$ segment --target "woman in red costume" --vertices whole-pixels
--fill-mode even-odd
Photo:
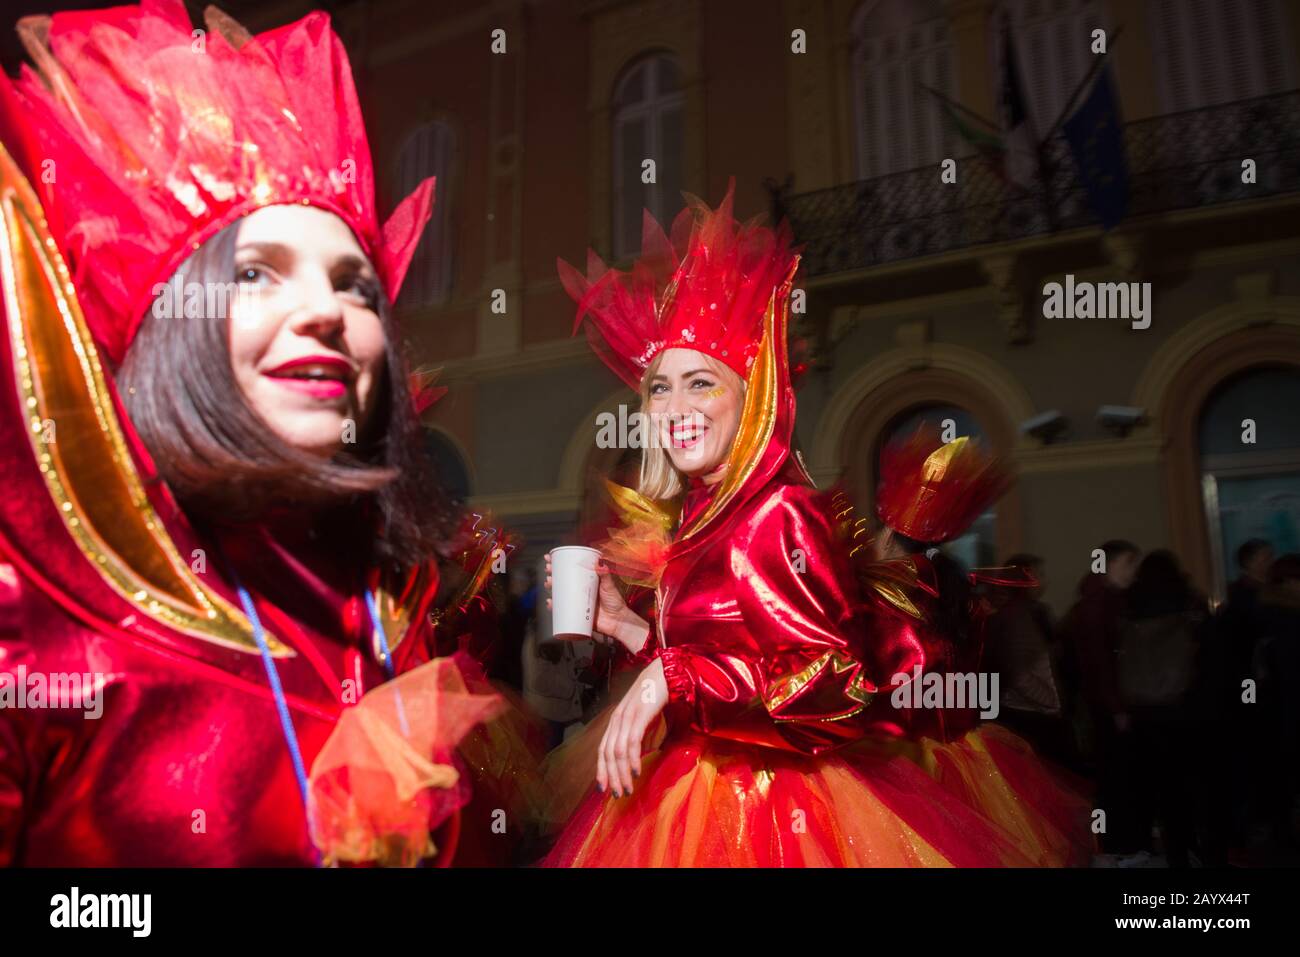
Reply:
[[[884,448],[875,508],[881,529],[867,548],[875,560],[859,568],[870,601],[880,670],[898,674],[970,677],[964,689],[976,688],[991,603],[972,586],[988,591],[1033,586],[1018,569],[983,569],[967,574],[937,547],[959,536],[1003,494],[1010,480],[995,458],[966,436],[944,443],[935,429],[923,429]],[[897,737],[903,750],[946,789],[999,826],[1034,863],[1044,866],[1087,866],[1094,850],[1091,801],[1065,775],[1042,762],[1025,741],[998,723],[981,721],[979,706],[959,707],[948,701],[949,708],[897,707],[889,732]],[[918,695],[903,695],[905,705],[916,703]]]
[[[419,448],[418,423],[390,309],[432,204],[430,179],[379,226],[369,150],[345,52],[322,13],[254,37],[212,7],[196,32],[180,0],[148,0],[140,6],[24,19],[18,29],[34,63],[15,84],[0,76],[0,250],[4,323],[0,346],[0,440],[6,479],[0,524],[0,863],[24,865],[280,865],[449,862],[468,791],[467,762],[482,781],[489,737],[469,730],[501,707],[497,697],[469,689],[449,655],[479,626],[487,559],[498,543],[473,530],[456,539],[454,516],[440,506]]]
[[[695,202],[674,223],[672,243],[648,217],[642,255],[629,274],[606,269],[593,255],[587,278],[561,263],[560,272],[599,355],[628,384],[640,391],[656,442],[644,451],[639,491],[618,493],[637,518],[602,549],[607,562],[624,577],[655,582],[655,600],[644,618],[621,601],[607,575],[596,629],[616,639],[641,669],[631,688],[611,713],[597,755],[596,787],[566,826],[546,863],[553,866],[972,866],[1028,863],[1004,836],[904,758],[847,752],[842,746],[870,734],[881,681],[864,664],[867,649],[852,570],[828,503],[815,492],[791,443],[795,409],[786,350],[788,297],[798,260],[784,232],[733,221],[731,192],[715,212]],[[645,742],[662,716],[667,734],[654,751]]]

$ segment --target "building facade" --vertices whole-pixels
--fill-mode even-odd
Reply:
[[[335,5],[333,15],[355,62],[383,191],[396,196],[424,175],[438,175],[437,209],[399,309],[417,363],[439,367],[450,392],[425,415],[446,481],[523,536],[523,561],[568,540],[599,510],[599,475],[630,464],[624,450],[597,448],[597,416],[637,402],[573,334],[574,309],[556,277],[556,256],[582,266],[589,248],[620,264],[639,246],[640,209],[671,219],[685,190],[716,204],[734,175],[738,215],[786,215],[804,248],[803,309],[795,318],[809,370],[800,382],[798,440],[818,484],[843,481],[854,500],[869,508],[881,443],[925,418],[981,436],[1016,466],[1017,485],[960,545],[962,559],[989,563],[1026,550],[1046,558],[1049,603],[1063,611],[1097,544],[1112,537],[1175,550],[1202,588],[1221,591],[1238,542],[1259,534],[1285,553],[1300,547],[1300,5],[1288,0],[703,0],[556,0],[474,3],[365,0]],[[1059,122],[1082,102],[1098,56],[1096,30],[1103,30],[1127,170],[1127,214],[1110,230],[1099,223]],[[1038,165],[1027,183],[962,135],[952,116],[1004,126],[1008,35],[1017,64]],[[1070,283],[1150,283],[1148,327],[1122,319],[1045,316],[1045,290]],[[252,26],[285,21],[302,10],[258,5]]]

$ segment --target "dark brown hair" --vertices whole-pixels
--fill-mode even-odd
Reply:
[[[412,402],[388,298],[379,290],[375,304],[385,332],[386,360],[373,415],[358,440],[356,453],[339,453],[328,461],[296,449],[279,437],[247,403],[231,368],[228,316],[184,317],[179,306],[163,316],[149,309],[115,378],[127,411],[160,474],[187,513],[199,522],[252,519],[272,506],[292,505],[335,514],[356,531],[359,558],[403,569],[432,557],[449,529],[452,514],[434,478]],[[205,289],[234,282],[238,221],[222,230],[195,251],[178,270],[179,289],[195,282]]]

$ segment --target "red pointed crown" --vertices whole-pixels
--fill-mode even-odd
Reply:
[[[589,251],[587,277],[562,260],[556,262],[563,286],[578,305],[575,334],[586,319],[587,336],[598,356],[630,387],[637,389],[646,370],[657,354],[671,347],[691,348],[715,357],[746,379],[761,343],[764,313],[774,294],[785,297],[798,259],[785,224],[775,229],[754,222],[740,223],[733,218],[734,179],[716,211],[695,197],[688,197],[688,205],[672,223],[671,240],[647,210],[643,219],[642,253],[627,272],[608,267],[594,251]]]
[[[346,221],[375,266],[389,296],[394,299],[432,206],[432,178],[407,197],[381,229],[377,215],[372,161],[348,59],[325,14],[317,11],[292,24],[253,36],[215,7],[205,9],[206,31],[194,30],[182,0],[147,0],[139,5],[24,18],[17,27],[36,68],[24,67],[14,88],[0,91],[0,133],[39,191],[54,236],[69,264],[90,329],[111,360],[120,361],[155,292],[202,242],[251,211],[264,206],[301,203],[331,211]]]
[[[997,458],[978,443],[964,436],[945,443],[935,429],[923,426],[913,435],[890,443],[882,452],[876,499],[876,514],[886,526],[920,542],[939,543],[958,537],[1005,492],[1009,484],[1009,476]]]

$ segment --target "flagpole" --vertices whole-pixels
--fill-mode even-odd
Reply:
[[[1095,57],[1095,61],[1089,71],[1076,87],[1057,119],[1042,141],[1043,145],[1049,142],[1071,113],[1078,99],[1106,62],[1114,45],[1122,34],[1125,25],[1120,24],[1108,39],[1107,51],[1103,55]]]
[[[998,125],[939,91],[917,80],[916,85],[928,92],[943,102],[985,125],[990,130],[1000,133],[1000,129]]]
[[[1015,45],[1014,25],[1008,9],[1004,5],[1001,12],[1002,19],[1003,53],[1003,69],[1005,74],[1014,60],[1014,81],[1019,88],[1018,93],[1023,103],[1024,121],[1033,147],[1035,164],[1034,174],[1042,191],[1043,211],[1048,223],[1049,231],[1056,232],[1058,228],[1057,212],[1052,192],[1052,177],[1054,170],[1046,146],[1048,140],[1037,138],[1032,111],[1025,97],[1018,56]],[[1003,76],[1003,96],[1005,101],[1007,90],[1007,84],[1012,76]]]
[[[1038,142],[1037,151],[1040,182],[1044,192],[1044,204],[1050,228],[1054,231],[1059,227],[1056,205],[1052,187],[1056,167],[1051,158],[1049,147],[1052,139],[1072,112],[1080,96],[1104,65],[1114,44],[1122,33],[1124,25],[1120,24],[1108,39],[1106,54],[1095,57],[1091,68],[1077,86],[1068,99],[1064,108],[1043,138]]]

